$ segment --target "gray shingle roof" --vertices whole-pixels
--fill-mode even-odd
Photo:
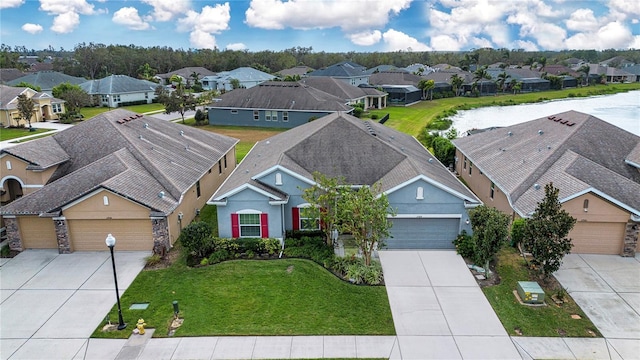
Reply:
[[[306,76],[307,73],[314,70],[313,68],[303,65],[299,65],[301,66],[296,66],[292,68],[286,69],[281,70],[277,72],[280,76],[284,77],[288,75],[292,76],[297,75],[302,76]]]
[[[162,74],[157,74],[156,77],[168,79],[172,76],[175,75],[181,76],[182,78],[192,80],[191,75],[195,72],[201,78],[205,76],[211,76],[216,74],[216,73],[207,69],[203,67],[187,67],[180,69]]]
[[[371,74],[369,79],[369,83],[373,85],[412,85],[417,87],[419,82],[422,78],[417,75],[403,71],[383,71]]]
[[[0,85],[0,109],[7,109],[11,108],[13,109],[17,108],[15,104],[11,105],[10,102],[15,100],[18,96],[24,92],[26,88],[20,87],[13,87],[4,85]]]
[[[5,83],[21,77],[26,75],[26,74],[19,70],[15,68],[1,68],[0,71],[0,83]]]
[[[79,86],[90,95],[122,94],[126,93],[149,92],[153,93],[159,85],[150,81],[137,79],[124,75],[110,75],[110,76],[100,79],[86,81]]]
[[[118,109],[100,115],[49,137],[36,140],[2,150],[9,153],[27,154],[33,163],[39,164],[34,153],[39,151],[49,163],[62,159],[62,154],[57,160],[47,153],[52,149],[62,148],[69,158],[59,166],[48,183],[41,189],[11,203],[2,209],[2,213],[9,214],[25,213],[38,214],[57,211],[66,204],[98,188],[105,188],[162,213],[169,213],[177,206],[182,194],[190,188],[228,152],[239,141],[232,138],[155,118],[139,116],[129,111]],[[164,197],[157,196],[161,191],[165,193]]]
[[[346,82],[330,77],[309,77],[300,81],[301,84],[305,84],[317,89],[338,97],[344,100],[345,102],[360,99],[365,97],[369,94],[362,88],[348,84]],[[371,95],[383,95],[386,93],[371,88]]]
[[[212,79],[236,79],[242,82],[265,81],[274,80],[275,76],[259,70],[249,67],[240,67],[230,71],[218,72]]]
[[[342,78],[349,77],[355,77],[370,76],[366,73],[366,69],[364,66],[348,61],[344,61],[339,63],[331,65],[325,68],[315,70],[309,73],[308,76],[325,76]]]
[[[223,201],[225,195],[247,184],[261,186],[252,177],[264,171],[279,165],[312,181],[314,172],[318,171],[330,177],[344,177],[347,183],[357,185],[371,185],[377,182],[382,183],[382,191],[387,191],[403,183],[422,175],[456,192],[469,201],[478,202],[477,198],[442,165],[414,138],[374,122],[366,122],[347,114],[335,113],[289,130],[257,143],[233,173],[211,199],[215,201]]]
[[[88,80],[80,77],[76,77],[53,71],[41,71],[29,74],[6,83],[9,85],[16,85],[21,82],[25,82],[39,87],[43,90],[50,90],[56,86],[67,82],[69,83],[78,85]]]
[[[221,100],[212,104],[209,108],[228,108],[261,109],[313,111],[352,111],[351,107],[345,105],[345,101],[338,97],[309,86],[296,82],[266,82],[248,89],[236,89],[220,96]]]
[[[640,137],[590,115],[574,111],[569,111],[512,126],[484,132],[453,140],[456,147],[502,190],[506,193],[518,214],[525,215],[534,210],[537,202],[544,196],[544,192],[531,192],[535,183],[542,185],[552,181],[560,190],[560,198],[566,198],[576,193],[592,187],[640,212],[640,190],[633,191],[640,183],[640,173],[633,167],[625,163],[624,159],[638,147]]]

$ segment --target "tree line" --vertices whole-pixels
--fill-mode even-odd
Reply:
[[[462,52],[410,52],[406,51],[384,52],[334,52],[314,51],[312,47],[294,47],[280,51],[269,50],[253,52],[246,50],[192,49],[176,49],[169,47],[145,47],[134,45],[109,45],[83,42],[78,44],[71,50],[49,48],[41,50],[28,49],[24,47],[11,47],[2,43],[0,47],[0,68],[12,68],[25,69],[26,65],[19,61],[20,56],[28,55],[37,56],[40,62],[51,57],[54,70],[73,76],[95,79],[114,74],[127,75],[133,77],[142,77],[143,72],[157,74],[166,73],[186,67],[203,67],[214,72],[226,71],[241,67],[252,67],[268,73],[276,73],[281,70],[303,65],[316,69],[322,68],[342,61],[351,61],[369,68],[384,64],[404,67],[418,63],[432,66],[444,63],[465,68],[472,64],[485,65],[501,62],[511,65],[529,65],[544,58],[546,64],[562,64],[566,60],[574,57],[593,63],[619,56],[640,64],[640,53],[636,50],[603,50],[533,51],[485,48]]]

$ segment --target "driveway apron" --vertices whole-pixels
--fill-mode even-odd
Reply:
[[[380,257],[385,277],[385,283],[398,339],[395,359],[521,359],[519,353],[467,267],[463,259],[453,251],[380,251]]]

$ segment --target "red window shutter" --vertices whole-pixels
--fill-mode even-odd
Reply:
[[[239,222],[239,218],[238,214],[231,214],[232,233],[232,237],[235,238],[239,238],[240,236]]]
[[[300,209],[296,207],[293,207],[292,210],[292,219],[293,225],[292,229],[295,230],[299,230],[300,220]]]
[[[260,218],[261,226],[261,237],[263,238],[267,238],[269,237],[268,220],[268,216],[266,213],[262,213]]]

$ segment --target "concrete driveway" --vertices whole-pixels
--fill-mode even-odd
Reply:
[[[640,358],[640,254],[633,258],[625,258],[615,255],[568,254],[564,259],[562,266],[554,275],[603,335],[607,341],[620,353],[635,355],[626,358]]]
[[[61,255],[55,250],[27,250],[12,259],[5,260],[0,267],[0,359],[72,359],[86,350],[89,337],[116,301],[112,266],[109,252],[77,252],[70,254]],[[115,255],[120,294],[124,292],[142,269],[147,252],[121,252],[116,250]]]
[[[387,292],[398,339],[398,347],[392,354],[391,359],[521,359],[520,355],[462,258],[453,251],[380,251],[380,257],[384,273]]]

